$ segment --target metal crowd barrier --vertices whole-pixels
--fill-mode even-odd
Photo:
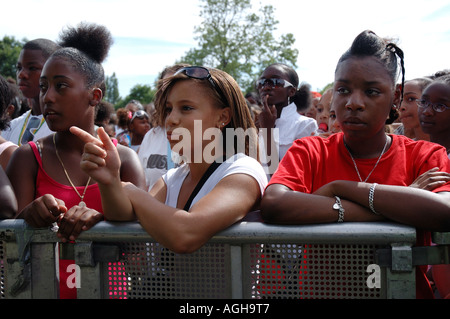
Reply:
[[[67,244],[59,243],[56,235],[48,229],[32,229],[22,220],[2,220],[0,226],[1,298],[59,298],[58,260],[55,256],[57,251],[74,262],[65,269],[69,275],[67,284],[77,288],[77,297],[81,299],[134,298],[187,299],[261,299],[282,298],[327,299],[406,299],[415,298],[415,265],[449,264],[449,253],[450,233],[435,233],[433,240],[438,245],[425,248],[415,247],[416,233],[414,228],[392,223],[351,223],[296,226],[284,226],[270,225],[258,222],[241,222],[217,234],[202,249],[190,254],[176,254],[163,247],[151,238],[137,222],[118,223],[100,222],[90,230],[82,233],[75,243]]]

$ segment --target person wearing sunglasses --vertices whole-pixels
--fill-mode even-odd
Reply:
[[[152,128],[145,134],[138,152],[138,155],[144,169],[146,184],[150,191],[156,182],[170,169],[179,165],[176,153],[172,152],[169,141],[167,139],[164,123],[160,120],[158,116],[155,116],[156,111],[154,108],[151,112],[152,120]],[[189,64],[179,63],[164,68],[160,75],[159,80],[172,76],[176,71],[184,67],[190,66]],[[162,81],[158,81],[156,90],[158,89]]]
[[[100,140],[75,127],[70,130],[86,143],[81,168],[99,183],[106,218],[110,220],[123,221],[138,220],[144,229],[163,246],[177,253],[187,253],[195,251],[201,247],[216,233],[243,219],[250,212],[258,208],[262,193],[267,183],[267,179],[263,167],[257,160],[258,150],[257,132],[242,91],[236,81],[224,71],[196,66],[180,68],[174,75],[161,80],[155,99],[155,106],[160,122],[164,124],[172,150],[176,150],[183,160],[183,164],[167,172],[153,187],[148,193],[130,184],[122,184],[118,177],[118,167],[119,161],[116,149],[101,128],[98,131]],[[232,133],[239,132],[249,132],[246,136]]]
[[[272,163],[268,169],[268,174],[272,174],[277,165],[273,165],[274,160],[278,163],[292,144],[294,140],[307,136],[315,135],[317,131],[318,127],[316,120],[300,114],[298,109],[306,109],[310,103],[310,91],[308,86],[303,86],[298,91],[299,79],[297,74],[294,69],[285,64],[280,63],[276,63],[267,67],[263,72],[261,76],[256,82],[256,87],[260,95],[263,104],[262,111],[259,116],[259,121],[262,134],[260,139],[261,147],[264,151],[265,157],[262,161],[264,163]]]
[[[129,123],[129,131],[131,134],[131,141],[129,147],[138,152],[143,139],[145,135],[151,128],[150,121],[150,116],[143,110],[139,110],[134,112]]]

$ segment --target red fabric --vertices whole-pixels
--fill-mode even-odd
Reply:
[[[278,169],[270,180],[268,185],[275,184],[282,184],[295,191],[307,193],[312,193],[324,185],[335,180],[345,180],[360,181],[351,158],[343,142],[343,132],[332,135],[326,139],[316,136],[303,138],[295,141],[280,163]],[[372,183],[376,182],[380,184],[408,186],[419,176],[432,168],[439,167],[441,171],[450,172],[450,163],[445,148],[439,145],[425,141],[415,141],[399,135],[391,135],[393,140],[390,148],[383,156],[367,182]],[[427,266],[417,268],[417,298],[423,298],[432,297],[432,292],[428,281],[425,275]],[[372,159],[355,159],[363,181],[376,164],[378,158]],[[417,232],[417,246],[427,246],[431,244],[429,232]],[[450,191],[450,182],[434,190],[434,192],[445,191]]]
[[[67,208],[70,208],[79,204],[80,198],[74,190],[72,186],[64,185],[57,182],[48,175],[43,169],[42,160],[36,145],[34,142],[29,142],[39,166],[36,181],[36,190],[35,199],[45,194],[52,194],[59,199],[63,200]],[[60,299],[77,299],[77,288],[68,288],[67,283],[68,276],[72,275],[72,272],[67,272],[67,267],[76,262],[73,260],[63,259],[59,259],[60,293]],[[87,207],[94,209],[103,214],[103,211],[101,201],[101,197],[98,184],[93,184],[88,186],[85,194],[84,201]],[[81,195],[85,189],[84,185],[76,188]],[[113,142],[117,147],[117,140],[113,138]]]
[[[39,166],[39,167],[36,179],[36,191],[35,198],[39,198],[45,194],[54,194],[59,199],[64,201],[67,208],[69,208],[79,204],[80,198],[74,190],[72,186],[58,183],[45,172],[42,165],[42,160],[34,142],[29,142]],[[88,207],[96,210],[101,213],[103,212],[100,193],[98,186],[98,184],[93,184],[88,186],[85,194],[84,201]],[[85,187],[80,185],[77,189],[80,194],[83,194]]]

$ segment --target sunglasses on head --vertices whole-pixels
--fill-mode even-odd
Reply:
[[[134,113],[130,121],[130,124],[136,117],[141,119],[142,118],[147,117],[145,118],[149,118],[149,116],[146,112],[142,110],[139,110],[135,112]]]
[[[256,85],[257,89],[260,89],[267,85],[269,85],[270,88],[283,88],[290,87],[290,86],[294,87],[293,84],[292,84],[286,80],[278,78],[262,78],[258,80],[257,79]]]
[[[184,67],[180,69],[174,73],[174,76],[179,74],[182,73],[191,78],[203,80],[203,79],[207,79],[220,95],[225,103],[226,99],[222,91],[218,85],[216,83],[212,77],[208,69],[204,67],[198,66],[191,66],[189,67]]]

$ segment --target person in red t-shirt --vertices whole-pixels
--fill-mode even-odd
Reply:
[[[416,227],[421,230],[434,231],[450,231],[450,184],[448,180],[450,164],[444,147],[424,141],[413,141],[404,137],[385,134],[385,124],[394,104],[399,105],[403,92],[395,89],[399,57],[404,80],[403,53],[401,49],[370,31],[363,31],[354,41],[351,47],[340,59],[336,67],[332,101],[342,130],[326,139],[319,137],[306,137],[296,141],[283,158],[265,191],[261,206],[261,213],[266,222],[285,224],[303,224],[350,221],[375,221],[390,220]],[[431,192],[423,184],[423,177],[436,167],[442,172],[442,179]],[[421,268],[418,281],[418,297],[432,296]],[[418,245],[428,245],[429,233],[424,236],[418,235]]]

